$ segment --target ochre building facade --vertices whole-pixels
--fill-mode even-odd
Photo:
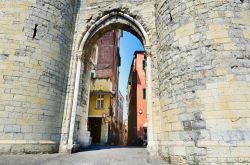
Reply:
[[[119,0],[59,0],[55,1],[43,0],[11,0],[0,2],[0,26],[0,149],[1,153],[67,152],[71,150],[75,143],[87,145],[89,139],[83,139],[84,135],[88,135],[87,124],[90,75],[95,55],[94,45],[99,37],[106,32],[116,28],[130,31],[141,40],[145,48],[147,65],[146,70],[147,90],[148,136],[148,150],[152,153],[163,157],[173,164],[250,163],[250,69],[249,57],[250,53],[250,5],[249,0],[209,0],[204,1],[184,0]]]

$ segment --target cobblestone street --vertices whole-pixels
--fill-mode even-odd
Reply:
[[[108,147],[95,147],[90,150],[73,154],[55,154],[21,155],[0,155],[0,165],[69,165],[67,164],[74,165],[162,165],[167,163],[161,160],[149,156],[145,148],[115,147],[110,148]]]

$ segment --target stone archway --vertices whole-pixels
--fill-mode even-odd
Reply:
[[[234,71],[235,65],[230,66],[233,62],[237,63],[236,68],[243,65],[242,62],[237,61],[238,52],[245,51],[240,59],[245,59],[249,55],[244,47],[242,51],[242,45],[249,43],[248,30],[243,29],[249,24],[249,13],[246,6],[250,3],[242,3],[238,2],[234,4],[228,2],[224,3],[218,1],[217,3],[209,2],[202,4],[198,2],[191,1],[187,4],[176,1],[156,1],[152,3],[150,7],[144,5],[150,5],[150,2],[146,1],[135,7],[129,4],[118,2],[102,3],[94,3],[87,1],[87,7],[80,11],[76,27],[76,33],[73,48],[73,53],[71,63],[71,77],[69,84],[72,92],[68,96],[70,105],[72,100],[77,100],[77,79],[80,72],[81,58],[85,60],[91,51],[86,49],[91,46],[99,34],[113,28],[124,28],[136,34],[142,41],[145,45],[147,39],[139,27],[143,27],[151,44],[144,46],[147,52],[152,59],[153,63],[148,65],[152,67],[154,75],[148,79],[152,82],[152,101],[153,124],[154,132],[150,146],[153,151],[163,156],[171,162],[175,162],[177,164],[190,162],[207,162],[202,158],[211,157],[218,158],[218,162],[223,162],[222,157],[227,158],[231,156],[238,157],[249,157],[249,151],[244,155],[237,155],[237,151],[247,151],[249,136],[249,129],[245,126],[238,126],[237,122],[240,123],[241,119],[248,120],[249,118],[243,110],[249,110],[249,101],[242,101],[246,104],[242,109],[240,115],[234,113],[238,108],[241,103],[237,101],[238,95],[242,97],[241,91],[237,90],[238,86],[244,86],[245,91],[249,90],[249,82],[246,83],[246,79],[247,71],[243,77],[237,77],[240,73]],[[68,126],[63,126],[62,134],[66,133],[66,144],[62,141],[61,146],[65,145],[70,147],[73,141],[73,131],[74,126],[76,103],[74,108],[68,107],[64,111],[67,115]],[[235,27],[241,27],[241,24],[245,24],[241,30],[241,37],[245,43],[239,43],[234,34],[228,32],[236,32]],[[221,12],[217,6],[230,9],[229,14],[216,15],[211,11]],[[234,10],[230,11],[233,5],[237,5],[237,10],[242,12],[235,14]],[[229,138],[227,142],[226,138],[239,134],[240,139]],[[235,141],[243,145],[236,145],[235,150],[231,150]],[[231,60],[225,61],[222,57],[218,58],[221,54]],[[210,24],[218,16],[218,23]],[[136,20],[142,25],[139,26],[132,20]],[[203,16],[205,10],[210,16]],[[226,16],[232,18],[232,20],[223,19]],[[146,11],[152,7],[152,13]],[[221,151],[224,152],[220,155],[215,155]],[[81,20],[81,17],[85,17],[85,21]],[[127,20],[126,15],[132,18]],[[217,29],[223,29],[219,33]],[[230,88],[235,89],[232,93]],[[228,37],[222,40],[221,37]],[[222,93],[220,88],[224,88]],[[76,99],[73,97],[75,92]],[[190,10],[193,12],[190,16]],[[247,130],[241,131],[242,128]],[[221,129],[217,131],[217,127]],[[211,102],[214,103],[211,107]],[[212,98],[213,95],[217,96]]]
[[[67,93],[66,98],[72,98],[67,100],[69,103],[66,102],[65,105],[73,104],[70,106],[65,106],[64,113],[64,121],[62,127],[62,140],[60,146],[60,151],[64,152],[72,149],[74,141],[74,136],[76,120],[78,106],[79,94],[79,85],[82,80],[80,76],[83,75],[87,75],[89,78],[85,79],[85,83],[89,86],[90,77],[88,76],[89,72],[86,72],[81,69],[86,65],[91,65],[91,57],[94,53],[94,46],[99,37],[105,33],[111,30],[116,29],[120,29],[128,31],[137,36],[140,41],[144,44],[147,60],[147,91],[147,98],[148,124],[148,135],[149,141],[153,141],[152,122],[152,95],[151,58],[155,54],[152,54],[152,45],[150,41],[148,33],[142,25],[135,19],[128,14],[118,9],[113,9],[102,16],[95,22],[91,25],[87,31],[82,33],[75,38],[79,38],[75,45],[75,49],[74,54],[72,57],[71,66],[70,70],[73,75],[73,79],[69,79],[70,89],[74,89],[72,93]],[[85,129],[78,132],[81,136],[87,134],[86,117],[84,122],[84,120],[77,121],[80,125],[84,125]],[[77,141],[83,145],[84,141],[87,140],[79,136]],[[88,104],[85,109],[79,108],[86,113],[83,114],[88,115]]]
[[[67,0],[54,1],[42,0],[36,1],[24,0],[17,1],[1,1],[1,9],[0,66],[0,136],[0,153],[6,153],[57,152],[59,143],[62,151],[72,148],[74,133],[77,110],[78,85],[81,78],[81,66],[87,66],[91,49],[87,49],[101,33],[106,30],[119,27],[129,30],[139,37],[143,43],[147,52],[152,73],[152,80],[148,78],[149,85],[152,81],[152,111],[154,131],[152,141],[157,148],[152,148],[155,152],[160,154],[174,164],[205,163],[217,160],[217,164],[250,162],[250,144],[250,106],[249,102],[250,94],[249,62],[250,22],[249,1],[238,0],[234,1],[227,0],[219,1],[211,0],[207,1],[153,0]],[[87,78],[87,73],[83,79]],[[85,121],[82,117],[80,121]]]

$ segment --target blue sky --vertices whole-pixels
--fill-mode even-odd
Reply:
[[[126,119],[127,119],[127,105],[126,101],[127,89],[128,75],[129,77],[130,68],[132,61],[134,52],[140,50],[144,50],[144,48],[142,44],[138,38],[132,34],[126,31],[123,31],[123,36],[120,41],[120,49],[121,61],[121,65],[119,69],[120,70],[119,83],[119,89],[124,97],[125,100],[124,105],[124,109],[123,118]]]

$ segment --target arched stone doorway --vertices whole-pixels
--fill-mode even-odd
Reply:
[[[0,71],[0,95],[1,127],[0,152],[57,152],[59,143],[61,143],[61,151],[65,151],[73,145],[73,130],[77,127],[74,122],[82,120],[76,119],[77,109],[78,88],[79,80],[86,83],[88,79],[87,73],[82,79],[80,66],[86,66],[90,63],[87,60],[92,51],[90,47],[98,36],[106,30],[114,28],[121,28],[129,30],[139,37],[144,44],[147,53],[151,60],[152,81],[149,79],[148,83],[152,83],[152,106],[154,135],[153,139],[159,147],[154,150],[177,164],[188,161],[206,163],[216,160],[220,163],[241,163],[249,160],[250,155],[249,102],[249,46],[250,40],[249,29],[249,1],[201,1],[151,0],[85,0],[35,1],[19,0],[17,4],[7,0],[1,3],[3,19],[1,32],[0,57],[1,62]]]
[[[236,157],[245,157],[249,155],[249,152],[242,156],[236,154],[237,150],[246,151],[248,138],[249,129],[245,126],[239,127],[233,124],[243,118],[248,118],[245,112],[239,115],[235,113],[227,113],[228,110],[236,110],[238,107],[237,95],[241,95],[237,90],[238,84],[245,86],[245,91],[249,90],[245,82],[245,78],[236,77],[240,73],[232,73],[231,71],[235,66],[230,66],[230,64],[235,62],[234,56],[238,56],[238,52],[243,44],[236,41],[233,33],[228,34],[235,31],[234,27],[240,27],[239,24],[248,24],[247,19],[249,15],[246,8],[249,3],[241,5],[239,1],[236,6],[241,13],[233,15],[228,14],[228,17],[232,17],[235,21],[223,19],[224,15],[215,15],[212,11],[220,12],[215,3],[207,2],[206,5],[202,4],[196,8],[198,2],[190,1],[189,5],[179,2],[156,1],[151,3],[147,1],[137,5],[132,3],[109,2],[106,7],[104,3],[92,3],[88,0],[87,7],[78,16],[78,20],[73,53],[71,71],[74,78],[69,83],[72,89],[75,89],[75,74],[77,70],[77,63],[81,63],[76,57],[86,59],[92,53],[91,47],[100,34],[113,28],[122,28],[132,32],[143,42],[147,53],[153,62],[149,65],[154,73],[152,76],[152,92],[151,96],[153,100],[151,106],[154,120],[153,124],[154,132],[152,139],[152,146],[157,147],[151,149],[169,160],[178,164],[189,161],[196,162],[206,162],[206,156],[216,157],[221,162],[220,158],[226,158],[233,155]],[[74,134],[63,130],[61,134],[68,134],[67,142],[61,144],[72,144]],[[231,154],[231,148],[234,141],[242,143],[242,147],[238,146]],[[218,2],[217,5],[226,6],[231,9],[231,3],[226,3]],[[231,60],[227,63],[222,57],[218,58],[221,53]],[[219,17],[217,24],[210,24],[214,17]],[[227,141],[227,138],[235,135],[239,135],[240,138],[235,140],[232,138]],[[238,94],[227,92],[228,88],[230,92],[232,86]],[[72,108],[66,108],[64,113],[71,113]],[[211,90],[215,93],[216,97],[211,98]],[[140,28],[142,26],[148,37],[147,38]],[[209,16],[202,16],[204,11],[208,12]],[[242,39],[247,43],[247,33]],[[228,40],[221,40],[221,37],[228,37]],[[243,110],[249,109],[249,105],[242,108]],[[220,91],[220,88],[225,88],[224,93]],[[211,102],[215,104],[214,108],[210,106]],[[221,151],[223,151],[222,155],[215,155]],[[245,53],[244,57],[239,57],[243,59],[249,54]],[[81,22],[81,17],[84,17],[85,21]],[[238,131],[242,128],[246,129],[246,131]],[[134,22],[134,19],[138,21],[139,25]],[[218,32],[217,29],[222,29],[222,32]],[[228,94],[232,100],[227,99]],[[237,102],[236,104],[231,104],[231,102]],[[248,104],[249,101],[242,101]],[[152,9],[152,13],[147,11]],[[70,130],[69,123],[67,128]],[[71,94],[73,100],[73,91]],[[236,115],[240,117],[235,119]],[[74,128],[71,124],[71,130]],[[231,81],[235,81],[231,85]],[[239,46],[234,47],[235,44]],[[192,11],[191,17],[190,10]]]
[[[87,139],[84,139],[84,135],[88,134],[87,127],[88,105],[89,92],[90,74],[91,67],[93,63],[91,59],[95,57],[95,44],[98,39],[104,34],[109,31],[115,29],[120,29],[128,31],[137,36],[139,40],[143,43],[145,49],[147,61],[147,67],[146,71],[147,79],[147,100],[148,122],[148,135],[149,147],[153,139],[152,116],[152,83],[151,58],[155,56],[152,50],[153,50],[152,42],[149,37],[150,32],[146,31],[145,24],[144,27],[141,23],[131,16],[130,16],[128,12],[120,10],[119,8],[116,8],[105,12],[94,21],[93,20],[88,30],[78,34],[76,37],[75,48],[71,63],[70,72],[73,78],[69,79],[68,85],[70,83],[69,89],[73,89],[67,93],[65,105],[63,122],[62,129],[62,134],[60,147],[60,151],[64,152],[72,149],[74,141],[75,141],[83,146]],[[82,99],[85,99],[86,105],[85,107],[81,106],[80,103]],[[80,90],[80,85],[85,84],[85,91]],[[75,129],[80,125],[79,130]],[[81,69],[87,67],[87,70]],[[83,113],[78,111],[85,111]]]

